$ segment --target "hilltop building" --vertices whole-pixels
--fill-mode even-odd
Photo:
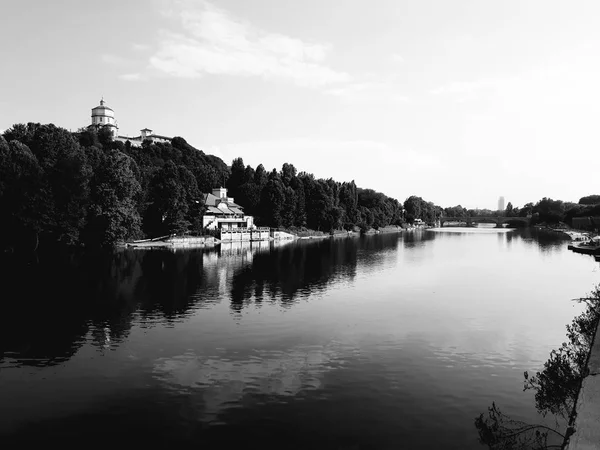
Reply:
[[[98,129],[108,127],[115,141],[130,142],[132,146],[140,147],[145,140],[153,142],[170,143],[173,138],[160,135],[154,134],[152,129],[146,128],[142,129],[139,136],[131,136],[119,135],[118,132],[119,128],[115,118],[114,110],[106,105],[102,97],[99,106],[92,108],[91,123],[88,127]]]
[[[113,139],[117,137],[118,133],[118,127],[116,123],[114,114],[114,110],[105,105],[103,98],[102,98],[99,106],[92,108],[92,112],[91,116],[92,122],[88,128],[95,128],[97,129],[105,127],[109,128],[113,137]]]
[[[247,228],[251,229],[255,228],[253,216],[245,215],[241,206],[235,203],[233,198],[227,196],[227,189],[222,187],[212,189],[212,193],[204,194],[204,202],[206,209],[202,222],[203,227],[209,229],[228,229]]]

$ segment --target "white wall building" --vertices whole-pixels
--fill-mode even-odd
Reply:
[[[204,228],[211,229],[229,229],[246,228],[255,229],[253,216],[245,215],[241,206],[235,203],[233,198],[227,196],[227,189],[221,187],[213,189],[212,193],[204,194],[204,202],[206,209],[202,223]]]
[[[99,107],[98,105],[92,109],[92,122],[88,128],[93,127],[97,129],[104,127],[109,127],[114,140],[117,141],[125,142],[129,141],[133,147],[140,147],[145,140],[148,140],[152,142],[169,143],[173,140],[170,137],[154,134],[152,129],[146,128],[142,129],[139,136],[127,136],[118,134],[118,125],[115,119],[114,110],[106,105],[102,97]]]
[[[104,127],[109,127],[114,138],[116,138],[118,134],[118,127],[115,120],[114,111],[110,108],[106,106],[104,101],[102,97],[99,106],[93,107],[91,117],[92,122],[90,126],[91,127],[99,128]]]

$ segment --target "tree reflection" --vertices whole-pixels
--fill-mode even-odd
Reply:
[[[383,248],[397,248],[398,235],[367,238],[350,238],[328,239],[310,242],[300,242],[279,248],[268,254],[259,253],[255,255],[251,264],[240,267],[232,276],[230,293],[232,310],[238,312],[251,301],[259,302],[267,298],[274,299],[279,298],[284,305],[292,305],[297,296],[318,292],[331,283],[341,280],[350,280],[355,277],[359,253],[366,250],[375,254]]]
[[[162,251],[120,251],[111,253],[47,252],[20,259],[3,257],[0,262],[3,278],[0,312],[0,362],[7,358],[19,365],[44,366],[58,364],[70,359],[87,340],[100,349],[114,348],[127,338],[131,329],[134,314],[138,313],[143,317],[159,315],[163,320],[172,321],[186,314],[198,299],[195,295],[207,282],[202,271],[202,251],[190,251],[176,254]]]
[[[543,253],[547,253],[560,251],[570,239],[566,235],[546,230],[529,227],[517,231],[517,235],[525,242],[539,249]]]
[[[525,371],[524,390],[535,390],[535,403],[538,412],[543,418],[550,414],[556,418],[554,428],[541,424],[530,424],[516,420],[502,413],[494,403],[488,409],[487,414],[483,413],[474,421],[478,431],[480,443],[486,445],[491,449],[534,449],[561,448],[564,441],[573,431],[570,423],[563,432],[560,423],[564,428],[571,418],[581,384],[586,374],[588,357],[600,318],[600,284],[588,297],[575,300],[585,304],[585,310],[567,326],[567,340],[557,349],[552,350],[549,358],[545,363],[542,370],[531,376]]]

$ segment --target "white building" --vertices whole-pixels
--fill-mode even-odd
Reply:
[[[152,129],[146,128],[142,129],[139,136],[126,136],[118,134],[118,125],[115,119],[114,109],[104,105],[106,104],[102,98],[100,104],[92,109],[92,124],[87,128],[98,128],[109,127],[114,140],[117,141],[125,142],[129,141],[133,147],[140,147],[145,140],[153,142],[170,143],[173,138],[160,135],[154,134]]]
[[[106,106],[104,101],[102,97],[99,106],[93,107],[91,117],[92,122],[90,127],[94,127],[97,129],[104,127],[109,127],[114,138],[116,138],[118,134],[118,127],[115,120],[114,111],[110,108]]]
[[[204,228],[211,229],[231,229],[244,228],[255,229],[253,216],[245,215],[241,206],[235,203],[233,198],[227,196],[227,189],[221,187],[213,189],[212,193],[204,194],[204,202],[206,209],[202,223]]]

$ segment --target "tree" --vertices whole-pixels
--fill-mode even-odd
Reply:
[[[77,245],[79,241],[79,234],[84,225],[87,212],[89,189],[88,183],[91,176],[91,168],[87,162],[85,154],[72,134],[67,130],[57,127],[52,124],[44,125],[29,123],[25,125],[15,125],[5,133],[5,136],[11,136],[27,146],[36,157],[42,170],[43,176],[41,181],[40,194],[43,200],[41,207],[44,212],[41,222],[40,238],[48,241],[61,243],[67,245]]]
[[[544,198],[537,202],[532,211],[539,214],[539,220],[549,223],[557,223],[560,221],[564,220],[564,206],[562,201],[544,197]]]
[[[535,403],[539,414],[544,417],[549,413],[563,419],[563,423],[567,422],[572,413],[582,381],[587,374],[587,360],[600,319],[600,285],[596,287],[588,296],[576,300],[585,304],[585,310],[567,326],[567,340],[557,349],[552,350],[541,371],[532,376],[524,372],[524,390],[535,390]],[[536,449],[559,448],[573,429],[559,430],[559,421],[555,420],[555,429],[543,424],[533,424],[515,420],[501,412],[494,402],[485,415],[483,412],[475,421],[481,443],[486,445],[491,449],[508,449],[527,448]]]
[[[529,202],[530,203],[527,203],[521,208],[519,217],[527,217],[532,215],[534,206],[533,203]]]
[[[292,164],[284,163],[280,174],[283,183],[286,187],[290,185],[292,179],[296,177],[297,172],[295,168]]]
[[[582,205],[592,205],[599,204],[600,202],[600,195],[590,195],[580,198],[580,199],[578,203]]]
[[[507,205],[506,204],[505,215],[507,217],[513,217],[513,206],[511,202],[509,201]]]
[[[42,171],[36,158],[28,147],[18,141],[12,141],[8,143],[0,135],[0,220],[5,231],[0,237],[1,243],[0,247],[19,248],[23,247],[32,250],[37,247],[37,236],[42,227],[42,200],[40,193]]]
[[[91,181],[90,205],[86,227],[85,240],[87,245],[109,247],[118,242],[139,236],[141,229],[141,219],[136,207],[134,200],[141,188],[135,176],[135,163],[132,158],[118,151],[114,150],[106,154],[95,155],[96,163]]]
[[[291,186],[294,191],[295,204],[294,207],[294,225],[300,227],[306,226],[307,217],[306,214],[306,204],[305,191],[304,186],[302,182],[298,177],[294,177],[291,182]]]
[[[155,175],[149,187],[149,195],[150,205],[144,219],[144,225],[146,232],[152,235],[160,235],[187,232],[191,224],[188,214],[190,209],[190,202],[198,199],[193,200],[189,187],[185,185],[185,181],[191,181],[191,176],[187,169],[175,165],[172,161],[168,161]],[[192,186],[192,190],[197,190],[197,186]]]
[[[227,181],[226,186],[228,190],[229,195],[234,198],[238,196],[240,192],[240,188],[246,181],[246,173],[244,163],[242,158],[235,158],[232,163],[231,170],[231,175]]]
[[[262,191],[260,205],[261,218],[266,225],[276,228],[283,226],[284,217],[283,217],[286,200],[284,187],[277,172],[273,171],[269,178],[269,180]]]
[[[268,180],[268,177],[264,167],[262,164],[259,164],[256,169],[254,179],[255,184],[259,187],[260,190],[262,190],[266,184]]]
[[[405,200],[404,205],[404,210],[406,211],[405,218],[409,223],[413,223],[415,219],[421,219],[423,214],[422,207],[424,202],[421,197],[414,196],[410,196]]]

